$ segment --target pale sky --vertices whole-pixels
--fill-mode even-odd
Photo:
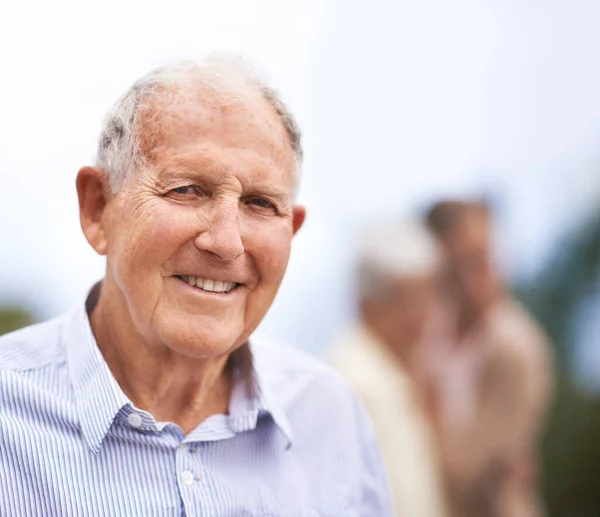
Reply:
[[[0,87],[0,178],[0,298],[33,302],[44,317],[60,314],[82,298],[92,282],[101,277],[104,263],[88,246],[79,230],[74,179],[79,166],[92,162],[101,119],[112,102],[139,76],[155,66],[217,50],[239,51],[257,60],[295,113],[305,134],[306,161],[300,199],[308,206],[308,222],[296,240],[288,274],[276,303],[260,330],[309,350],[321,350],[348,319],[351,311],[352,251],[357,228],[370,219],[404,214],[439,195],[492,191],[501,199],[503,257],[513,272],[532,272],[558,234],[599,198],[600,72],[596,64],[600,38],[600,4],[594,1],[491,0],[351,1],[336,0],[270,1],[191,1],[153,2],[105,0],[94,4],[63,0],[48,1],[0,3],[0,43],[3,71]]]

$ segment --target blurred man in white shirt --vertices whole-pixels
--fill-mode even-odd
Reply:
[[[425,398],[419,387],[419,366],[418,353],[432,328],[436,303],[435,286],[440,260],[436,243],[425,227],[413,222],[389,222],[365,232],[359,253],[357,269],[359,315],[358,322],[335,344],[330,362],[346,378],[366,407],[372,418],[389,476],[397,515],[411,517],[443,517],[446,513],[441,479],[434,442],[427,415]]]

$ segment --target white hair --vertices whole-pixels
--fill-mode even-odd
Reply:
[[[108,174],[112,191],[118,191],[127,175],[132,169],[145,166],[147,158],[140,144],[144,129],[139,116],[152,105],[152,101],[160,97],[169,96],[182,89],[191,88],[206,91],[211,103],[218,105],[233,105],[242,103],[250,96],[259,94],[267,101],[281,119],[287,133],[295,158],[294,182],[295,186],[299,180],[303,154],[300,130],[293,116],[275,90],[271,88],[249,63],[239,56],[213,54],[199,61],[183,61],[153,70],[138,80],[133,85],[112,107],[106,116],[99,136],[96,165]]]
[[[357,272],[358,296],[361,301],[371,300],[384,294],[391,280],[434,276],[440,264],[440,252],[435,238],[424,225],[415,221],[394,221],[381,223],[368,229],[361,240],[358,257]]]

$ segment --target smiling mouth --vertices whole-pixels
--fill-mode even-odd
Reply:
[[[175,275],[177,278],[193,287],[200,289],[207,292],[227,294],[243,284],[232,282],[228,282],[206,279],[189,275]]]

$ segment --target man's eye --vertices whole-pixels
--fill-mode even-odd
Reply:
[[[197,193],[195,187],[190,185],[191,186],[183,186],[176,188],[171,191],[172,192],[176,194],[185,195],[189,194],[193,194]]]
[[[253,198],[248,200],[248,203],[257,207],[267,209],[273,209],[274,207],[273,203],[265,199],[261,198]]]

